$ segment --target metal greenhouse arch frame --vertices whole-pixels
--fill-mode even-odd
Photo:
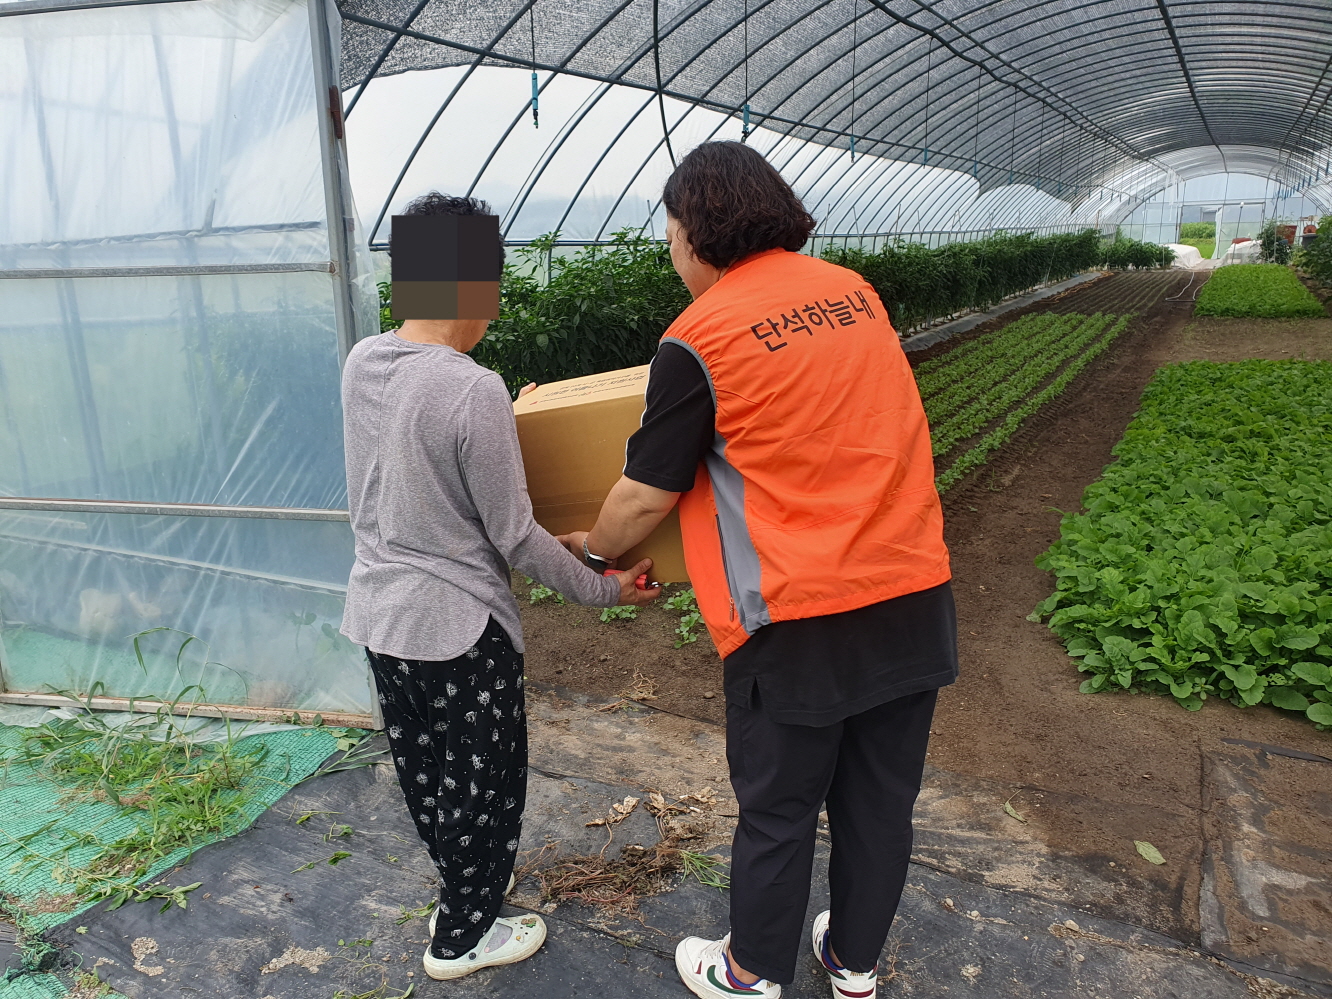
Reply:
[[[602,237],[667,138],[700,109],[720,114],[714,137],[748,106],[754,134],[773,133],[765,148],[788,166],[808,157],[792,180],[802,190],[823,191],[824,229],[881,234],[888,217],[934,218],[957,193],[957,185],[938,174],[932,187],[902,163],[972,175],[977,195],[1008,188],[988,211],[998,225],[1081,224],[1118,215],[1207,168],[1231,169],[1235,147],[1267,149],[1263,170],[1286,188],[1328,204],[1326,110],[1332,54],[1317,5],[1284,1],[1241,12],[1207,0],[1157,0],[1152,7],[1130,12],[1108,2],[998,4],[992,0],[945,13],[929,0],[911,0],[911,12],[882,0],[827,0],[787,15],[777,4],[695,0],[663,7],[659,43],[647,32],[647,0],[589,3],[583,17],[553,29],[545,47],[562,53],[555,61],[514,50],[516,24],[540,6],[540,0],[472,6],[475,24],[464,30],[443,30],[458,0],[413,0],[395,20],[381,1],[345,0],[344,57],[355,108],[374,76],[436,66],[513,66],[549,73],[541,92],[560,74],[602,84],[536,160],[505,221],[509,235],[563,147],[617,86],[641,90],[648,98],[628,115],[574,187],[559,220],[563,227],[590,186],[609,178],[620,192],[594,230]],[[637,169],[609,165],[659,93],[689,105],[639,157]],[[885,169],[807,156],[810,143],[886,161]],[[468,186],[476,190],[524,115],[517,111]],[[862,59],[850,75],[834,73],[848,50],[853,22]],[[412,148],[411,162],[467,81],[462,80]],[[735,89],[741,63],[758,76],[743,92]],[[381,219],[409,171],[410,161],[378,211]],[[661,90],[647,67],[658,54],[663,65]],[[1176,153],[1205,146],[1215,154],[1179,160]],[[927,68],[931,93],[920,101],[919,80]],[[1259,71],[1245,55],[1268,54]],[[737,32],[749,38],[737,63]],[[474,36],[482,23],[494,25],[482,39]],[[1061,216],[1045,195],[1068,206]]]

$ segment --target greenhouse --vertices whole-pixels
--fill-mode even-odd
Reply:
[[[483,199],[497,216],[506,256],[499,314],[471,356],[519,388],[646,365],[691,297],[670,261],[663,184],[701,143],[739,141],[776,167],[816,223],[800,252],[852,271],[876,293],[907,356],[925,415],[956,589],[962,680],[943,690],[918,818],[919,898],[1007,935],[998,892],[1028,892],[1061,915],[1024,914],[1062,974],[1011,995],[1093,994],[1068,959],[1141,996],[1320,995],[1332,985],[1326,888],[1332,842],[1262,815],[1331,818],[1324,793],[1332,716],[1328,382],[1332,351],[1332,28],[1324,5],[1292,2],[809,0],[0,0],[0,543],[0,767],[35,727],[94,712],[218,719],[301,744],[263,804],[127,867],[139,884],[249,823],[338,751],[357,760],[387,726],[365,650],[343,633],[353,563],[341,384],[352,348],[391,329],[391,221],[427,191]],[[685,884],[707,893],[730,838],[680,832],[700,814],[736,822],[728,784],[718,728],[732,697],[693,588],[677,583],[652,607],[585,612],[516,567],[512,579],[527,635],[533,736],[533,778],[656,803],[622,815],[564,801],[528,824],[590,856],[621,828],[684,853]],[[319,961],[313,936],[240,971],[178,944],[232,996],[298,996],[332,954],[382,961],[374,927],[343,923]],[[991,960],[931,945],[920,907],[897,981],[879,964],[879,995],[931,994],[946,981],[985,996]],[[59,936],[115,894],[79,891],[56,916],[33,901],[66,889],[0,878],[0,955],[8,923],[55,954],[93,941]],[[645,913],[666,927],[625,996],[683,994],[668,967],[681,913],[624,885],[611,937],[640,941]],[[129,977],[104,979],[130,997],[195,987],[165,955],[90,950]],[[1110,945],[1130,928],[1198,957],[1197,968],[1145,971]],[[27,950],[0,997],[67,995],[77,982]],[[358,970],[336,982],[340,997],[444,995],[426,977],[369,979]],[[530,860],[531,912],[606,903],[596,888],[565,889]],[[983,782],[965,794],[996,805],[983,817],[947,803],[952,772]],[[994,973],[1026,981],[1019,934],[995,944]],[[392,961],[424,936],[404,901]],[[312,792],[293,815],[334,815],[347,803]],[[1004,840],[992,864],[959,831]],[[536,994],[522,976],[496,979],[491,994]],[[13,849],[39,830],[0,821]],[[1193,778],[1164,777],[1173,745],[1183,761]],[[1266,767],[1303,765],[1279,791]],[[561,964],[551,996],[579,993]],[[351,826],[322,843],[357,852]],[[804,971],[788,997],[821,992]],[[631,728],[653,712],[668,736]],[[1037,819],[1043,806],[1089,819]]]

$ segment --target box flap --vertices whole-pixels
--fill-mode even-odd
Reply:
[[[520,415],[598,401],[636,396],[641,397],[645,394],[650,365],[635,367],[543,384],[514,403],[515,414]]]

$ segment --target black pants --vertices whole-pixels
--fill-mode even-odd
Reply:
[[[807,908],[819,810],[826,801],[832,844],[829,868],[832,946],[840,961],[853,972],[868,972],[877,963],[902,894],[913,840],[911,818],[920,783],[937,690],[929,690],[892,700],[833,725],[818,727],[773,723],[756,703],[750,708],[727,704],[727,754],[740,817],[733,843],[731,894],[731,939],[733,955],[744,969],[781,985],[793,982]]]
[[[503,630],[492,618],[479,641],[461,657],[446,661],[405,660],[368,651],[399,780],[416,827],[441,875],[439,913],[431,951],[436,957],[451,959],[471,949],[491,926],[500,909],[519,843],[526,788],[527,738],[523,684],[523,660]]]

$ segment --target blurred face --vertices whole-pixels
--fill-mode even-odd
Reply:
[[[692,296],[697,298],[716,283],[725,271],[699,260],[694,254],[684,230],[679,221],[667,215],[666,236],[673,265]]]

